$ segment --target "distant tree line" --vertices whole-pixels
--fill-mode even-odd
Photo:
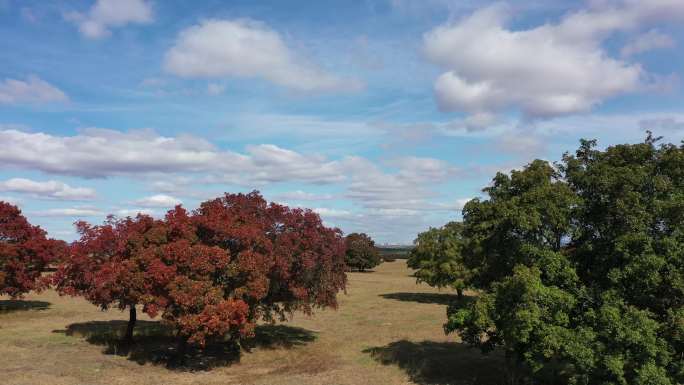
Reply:
[[[459,334],[464,342],[481,348],[483,353],[502,348],[507,360],[507,379],[510,384],[684,384],[684,145],[661,144],[650,133],[643,144],[611,146],[604,150],[597,149],[595,141],[583,140],[575,154],[565,154],[559,164],[537,160],[510,174],[498,173],[484,192],[488,198],[470,200],[463,209],[463,220],[419,234],[408,263],[416,270],[416,280],[438,287],[450,287],[461,293],[466,287],[478,293],[469,301],[455,301],[447,310],[446,332]]]

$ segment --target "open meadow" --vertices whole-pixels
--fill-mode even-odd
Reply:
[[[259,326],[250,351],[239,354],[220,345],[209,346],[204,353],[191,352],[187,369],[171,368],[168,364],[174,345],[166,330],[157,322],[142,315],[136,330],[136,344],[127,349],[116,342],[125,329],[127,314],[114,310],[103,312],[81,298],[60,297],[53,291],[27,295],[23,301],[0,300],[0,371],[5,385],[120,384],[361,384],[496,384],[501,378],[501,357],[495,354],[487,356],[458,343],[455,335],[444,336],[445,306],[456,297],[424,285],[417,285],[404,260],[380,264],[373,272],[350,273],[347,294],[339,294],[339,309],[319,311],[311,318],[297,313],[291,322]]]

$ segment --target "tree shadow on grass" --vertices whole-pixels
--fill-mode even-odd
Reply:
[[[51,303],[43,301],[37,301],[15,300],[0,300],[0,313],[6,313],[15,311],[38,310],[44,310],[48,309],[51,305]]]
[[[504,378],[504,356],[495,351],[484,356],[477,348],[472,348],[460,343],[427,341],[415,342],[400,339],[385,346],[366,349],[364,353],[370,354],[372,358],[384,365],[396,365],[405,370],[414,383],[426,385],[448,384],[457,385],[496,385],[502,383]]]
[[[177,341],[172,330],[158,321],[138,321],[136,325],[133,344],[127,344],[122,341],[128,322],[121,320],[112,321],[94,321],[68,325],[65,330],[56,330],[52,332],[83,338],[91,344],[105,346],[103,353],[127,357],[130,360],[142,365],[149,363],[157,365],[163,365],[170,369],[188,371],[210,370],[216,367],[226,366],[239,362],[241,353],[240,348],[237,344],[229,341],[209,341],[204,349],[189,346],[183,366],[177,365]],[[255,336],[241,344],[248,349],[255,348],[266,348],[270,349],[283,348],[287,349],[314,341],[316,337],[314,333],[305,329],[283,325],[258,325],[255,330]]]
[[[315,332],[303,328],[284,325],[274,325],[267,324],[263,325],[258,325],[255,330],[255,336],[240,343],[244,348],[251,349],[255,348],[276,349],[280,348],[289,349],[295,347],[304,345],[314,341],[317,337]]]
[[[402,301],[444,305],[459,304],[463,306],[472,301],[474,297],[464,296],[460,300],[456,294],[440,293],[426,293],[404,292],[398,292],[394,293],[379,294],[382,298],[388,299]]]

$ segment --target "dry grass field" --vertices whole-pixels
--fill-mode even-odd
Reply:
[[[118,384],[132,385],[233,384],[466,384],[496,384],[501,382],[501,357],[495,354],[486,356],[457,342],[456,336],[445,336],[442,329],[446,305],[454,296],[416,283],[403,260],[383,264],[370,273],[350,273],[347,294],[340,294],[339,310],[318,311],[312,318],[297,313],[288,323],[260,326],[249,350],[238,353],[219,345],[212,346],[203,352],[193,352],[186,368],[171,368],[168,364],[174,345],[159,322],[141,317],[136,335],[137,343],[129,349],[117,344],[117,339],[123,332],[127,315],[116,310],[103,312],[81,299],[60,297],[51,291],[27,296],[24,301],[0,300],[0,383],[7,385]]]

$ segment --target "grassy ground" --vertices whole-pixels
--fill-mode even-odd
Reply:
[[[444,384],[498,384],[501,379],[501,357],[495,354],[487,356],[458,343],[454,336],[445,336],[442,330],[446,304],[455,297],[421,285],[416,285],[403,260],[382,264],[373,272],[349,274],[348,294],[340,294],[339,310],[318,311],[312,318],[297,314],[289,323],[260,326],[248,352],[237,353],[220,345],[211,346],[206,352],[195,352],[189,362],[190,369],[171,369],[166,365],[174,349],[167,332],[158,322],[140,316],[136,345],[125,349],[115,341],[125,328],[126,313],[115,311],[103,312],[81,299],[63,298],[51,292],[27,296],[24,301],[0,300],[0,383],[9,385],[106,384],[146,385],[217,384]]]

